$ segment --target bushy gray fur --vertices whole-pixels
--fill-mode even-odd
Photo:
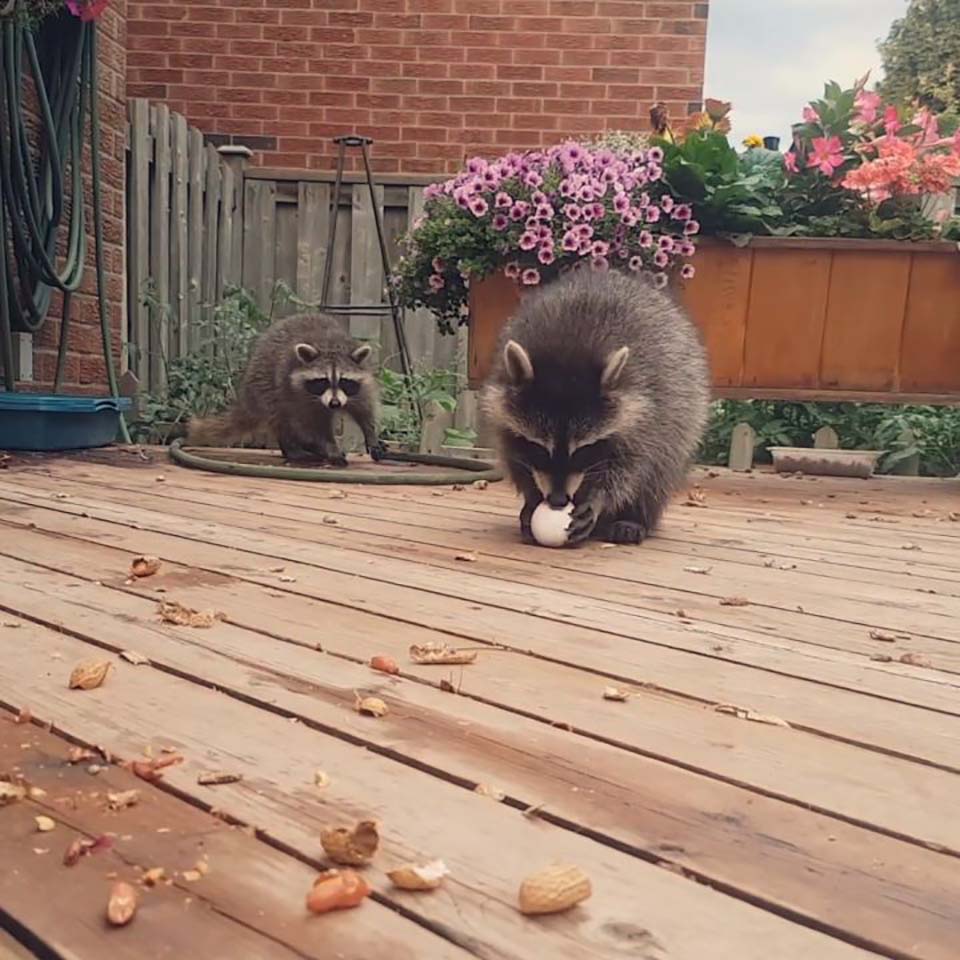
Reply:
[[[507,470],[526,501],[520,518],[522,535],[529,541],[531,513],[544,498],[559,507],[571,493],[575,508],[569,534],[572,543],[592,535],[618,542],[639,542],[655,527],[670,498],[682,485],[706,423],[710,392],[706,355],[695,327],[672,297],[643,279],[615,272],[574,271],[526,297],[503,333],[495,365],[481,397]]]
[[[342,413],[352,418],[361,429],[369,452],[379,455],[375,424],[377,395],[376,381],[369,365],[370,348],[351,338],[335,318],[321,315],[297,315],[277,321],[261,334],[254,348],[234,405],[225,414],[190,423],[188,443],[207,446],[227,446],[246,441],[277,442],[288,461],[319,461],[343,466],[347,461],[337,446],[334,434],[335,417]],[[348,396],[338,387],[347,385],[353,395]]]

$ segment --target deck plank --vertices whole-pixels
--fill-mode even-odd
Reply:
[[[345,914],[313,919],[303,905],[317,871],[117,767],[104,765],[96,778],[87,773],[86,764],[70,765],[65,760],[70,744],[35,725],[13,725],[8,714],[0,716],[0,771],[16,771],[46,795],[0,811],[0,848],[4,869],[0,885],[0,908],[59,956],[98,960],[103,957],[240,956],[279,960],[329,957],[331,948],[341,957],[362,960],[373,950],[387,950],[408,960],[422,956],[464,960],[469,954],[373,901],[362,906],[371,915],[369,929],[363,930]],[[124,879],[140,891],[140,906],[133,922],[121,931],[109,928],[102,917],[112,882]],[[113,848],[66,869],[61,862],[63,852],[74,837],[112,836]],[[118,812],[107,809],[106,794],[135,788],[141,796],[138,805]],[[170,881],[148,891],[141,883],[142,870],[163,866]],[[37,834],[33,818],[40,813],[58,824],[51,833]],[[183,871],[192,869],[202,860],[209,871],[197,882],[183,879]],[[36,894],[41,887],[56,891],[57,911],[49,910],[49,900]]]
[[[424,938],[418,957],[604,957],[639,951],[659,960],[881,955],[912,960],[952,960],[958,917],[960,686],[956,533],[944,484],[822,481],[722,475],[708,489],[707,509],[671,508],[663,534],[639,552],[614,550],[532,551],[515,544],[515,503],[503,484],[480,491],[351,488],[338,500],[325,487],[206,476],[106,450],[77,458],[15,460],[0,486],[0,619],[25,617],[19,630],[1,629],[0,702],[23,705],[73,739],[104,744],[123,757],[171,743],[188,756],[169,776],[165,799],[212,823],[203,807],[258,827],[260,841],[225,829],[310,875],[320,824],[373,814],[385,824],[385,846],[370,874],[381,902],[366,904],[351,926],[361,945],[372,912],[393,906],[410,912],[394,921]],[[519,876],[552,857],[576,861],[594,877],[595,897],[568,918],[523,921],[511,906]],[[382,871],[398,860],[443,855],[455,873],[441,895],[415,897],[390,890]],[[119,663],[101,690],[70,694],[60,675],[74,658],[114,655],[131,646],[150,657],[151,667]],[[409,643],[435,640],[479,647],[477,663],[454,671],[413,665],[404,654]],[[227,620],[206,631],[179,630],[156,622],[160,596],[227,611]],[[146,581],[125,581],[131,553],[161,555],[163,572]],[[195,784],[200,767],[236,768],[245,781],[212,791]],[[389,717],[374,722],[350,710],[356,689],[384,697]],[[791,727],[751,723],[715,711],[726,702],[782,717]],[[365,663],[374,652],[396,657],[401,676],[375,675]],[[876,648],[926,657],[922,666],[868,660]],[[630,688],[628,704],[606,703],[599,692],[610,681]],[[478,781],[504,790],[502,805],[472,793]],[[721,608],[717,600],[735,592],[751,597],[749,608]],[[891,645],[868,638],[872,627],[905,634]],[[310,785],[318,765],[333,778],[325,792]],[[770,557],[797,559],[795,571],[764,566]],[[405,938],[399,928],[383,933],[384,953]],[[692,563],[711,567],[706,577],[683,569]]]
[[[38,577],[2,572],[31,593],[45,582],[50,588],[35,606],[27,596],[16,603],[32,616],[71,624],[72,632],[118,650],[131,646],[160,668],[200,678],[235,696],[283,710],[300,719],[366,742],[367,748],[411,756],[455,780],[494,783],[519,807],[543,803],[546,817],[577,830],[588,830],[664,863],[673,864],[714,885],[800,914],[815,922],[907,951],[921,943],[931,956],[940,956],[937,944],[959,920],[960,879],[951,858],[791,805],[618,750],[614,745],[583,740],[523,716],[498,710],[486,699],[452,698],[431,686],[381,678],[360,664],[317,653],[227,624],[189,633],[153,622],[154,606],[143,599],[41,571]],[[371,741],[369,722],[348,711],[357,688],[387,697],[397,721]],[[888,933],[877,935],[889,918],[889,901],[901,905]],[[468,686],[486,688],[471,666]],[[750,836],[750,854],[744,855],[743,836]],[[806,881],[811,871],[821,878],[815,886]],[[619,705],[604,704],[611,712],[624,709]]]
[[[772,953],[783,960],[813,956],[827,960],[867,956],[863,950],[786,920],[559,827],[521,817],[518,812],[446,780],[363,749],[321,731],[162,672],[118,662],[107,685],[80,695],[66,689],[62,673],[49,668],[51,653],[61,652],[66,665],[90,655],[89,645],[30,623],[6,653],[0,700],[15,698],[43,705],[43,720],[104,746],[121,759],[150,746],[175,745],[188,759],[168,773],[169,785],[203,805],[210,804],[293,849],[314,852],[319,826],[367,815],[382,822],[382,855],[367,872],[380,891],[384,890],[382,864],[441,854],[453,872],[442,890],[428,897],[387,893],[380,894],[454,936],[482,957],[608,957],[643,943],[648,952],[667,958],[700,958],[707,952],[717,960],[767,960]],[[592,878],[594,893],[589,908],[541,922],[521,918],[513,905],[520,878],[551,859],[579,864]],[[244,781],[216,789],[214,801],[195,781],[199,770],[212,767],[243,773]],[[308,789],[320,757],[332,783],[318,796]]]
[[[334,515],[337,525],[323,523],[323,514],[311,521],[300,508],[271,507],[268,513],[251,511],[248,501],[209,494],[209,503],[190,503],[178,496],[178,512],[197,519],[217,518],[223,522],[368,553],[414,559],[467,576],[476,571],[512,583],[551,588],[570,596],[613,601],[646,615],[675,616],[678,610],[705,627],[727,627],[865,655],[889,652],[870,637],[870,631],[881,627],[907,636],[896,648],[897,656],[908,651],[923,657],[936,670],[960,673],[960,596],[930,595],[912,589],[826,578],[808,565],[785,571],[703,560],[695,556],[658,556],[656,564],[639,564],[617,556],[621,551],[578,551],[574,561],[554,560],[565,552],[552,550],[543,560],[533,560],[529,550],[509,544],[511,531],[502,526],[482,535],[455,533],[429,537],[410,525],[405,528],[420,539],[397,541],[401,533],[397,528],[377,536],[375,521]],[[117,491],[114,502],[152,506],[159,511],[170,510],[170,501],[156,484],[143,493]],[[477,553],[483,562],[468,570],[454,558],[467,550]],[[731,608],[719,604],[721,598],[746,595],[749,607]],[[691,572],[690,567],[710,570],[707,576]],[[797,594],[803,593],[805,604],[796,604]]]
[[[262,584],[390,615],[396,609],[417,611],[413,622],[459,633],[487,643],[499,643],[546,658],[683,693],[702,703],[734,703],[777,714],[795,725],[941,763],[955,764],[957,752],[950,719],[931,737],[924,717],[915,714],[919,728],[910,722],[912,707],[888,703],[881,711],[857,690],[839,690],[802,678],[773,673],[758,685],[756,669],[711,656],[711,670],[705,671],[703,658],[665,644],[670,636],[685,637],[683,624],[640,619],[619,605],[597,601],[574,603],[562,596],[472,574],[461,576],[403,561],[373,556],[356,557],[350,551],[209,522],[199,531],[189,520],[144,510],[135,514],[105,505],[71,503],[49,512],[83,512],[92,515],[68,521],[68,529],[80,533],[89,523],[113,517],[128,527],[136,523],[135,535],[113,526],[112,541],[122,536],[131,551],[145,550],[214,570],[220,569]],[[277,561],[299,564],[286,572],[297,581],[292,587],[270,571]],[[147,528],[176,534],[175,541],[159,541]],[[922,667],[899,666],[921,676],[936,673]],[[224,566],[224,550],[233,555]],[[580,643],[574,633],[582,627]],[[213,548],[202,539],[217,541]]]

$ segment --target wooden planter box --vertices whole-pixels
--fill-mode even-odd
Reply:
[[[694,261],[698,275],[679,293],[702,332],[709,355],[715,392],[718,397],[949,403],[960,403],[960,256],[955,245],[947,242],[905,243],[892,241],[755,238],[747,247],[736,247],[721,241],[703,240]],[[473,285],[470,298],[469,377],[471,387],[479,386],[489,371],[501,329],[522,296],[518,286],[499,273]]]

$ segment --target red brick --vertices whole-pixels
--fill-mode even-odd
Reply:
[[[330,138],[348,128],[370,131],[376,140],[372,159],[378,171],[451,173],[470,155],[538,146],[615,127],[642,130],[653,98],[665,99],[675,117],[685,115],[688,104],[701,100],[707,3],[696,0],[191,0],[129,0],[127,92],[164,100],[206,131],[277,137],[277,150],[258,154],[255,161],[325,171],[333,169],[334,153]],[[120,30],[101,32],[101,54],[121,62],[124,50]],[[113,175],[121,176],[123,131],[114,138]],[[106,207],[122,212],[122,191]],[[123,123],[123,104],[118,100],[118,118]]]

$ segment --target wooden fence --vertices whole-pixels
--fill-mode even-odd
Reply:
[[[332,201],[333,173],[271,170],[248,165],[249,150],[205,144],[202,133],[167,107],[136,98],[129,102],[128,211],[128,369],[136,376],[141,390],[154,391],[164,385],[166,361],[197,349],[200,328],[229,285],[249,289],[264,310],[270,310],[276,283],[283,281],[302,302],[319,302],[330,219],[334,208],[338,219],[330,292],[330,303],[379,304],[384,300],[384,281],[369,189],[355,174],[345,176],[335,207]],[[399,254],[398,239],[423,209],[423,189],[430,180],[413,176],[379,177],[375,191],[392,264]],[[462,364],[463,337],[441,335],[427,311],[406,312],[406,333],[415,367],[448,368]],[[379,342],[383,360],[389,364],[397,351],[390,315],[350,317],[351,334]]]

